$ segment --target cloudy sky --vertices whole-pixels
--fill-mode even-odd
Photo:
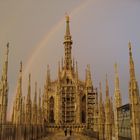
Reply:
[[[47,64],[50,64],[51,72],[51,76],[53,80],[57,78],[57,65],[64,53],[64,49],[63,44],[65,28],[65,13],[67,12],[70,16],[70,25],[73,42],[72,51],[74,58],[78,61],[80,77],[83,81],[85,78],[85,68],[87,64],[91,64],[92,75],[94,86],[97,87],[100,80],[105,87],[105,75],[108,74],[110,89],[110,93],[113,97],[114,85],[114,63],[117,62],[119,66],[120,84],[124,104],[128,102],[128,84],[129,80],[128,47],[128,42],[131,41],[133,46],[133,55],[135,64],[137,80],[140,84],[140,64],[139,60],[140,48],[140,0],[66,0],[25,0],[21,1],[17,0],[0,0],[0,73],[1,75],[2,66],[4,59],[4,54],[6,43],[10,41],[9,69],[8,73],[9,85],[9,103],[8,112],[11,112],[11,107],[14,97],[16,89],[20,60],[23,60],[23,94],[27,95],[27,83],[29,71],[32,76],[32,96],[34,93],[34,84],[36,80],[38,83],[38,87],[43,88],[44,82],[45,81]],[[105,95],[105,88],[103,88],[103,92]],[[10,118],[9,114],[8,118]]]

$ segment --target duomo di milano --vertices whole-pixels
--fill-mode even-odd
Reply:
[[[135,75],[135,70],[131,47],[131,43],[128,44],[129,48],[129,71],[130,75],[129,86],[128,85],[129,91],[129,104],[122,105],[122,101],[121,94],[119,86],[119,77],[117,69],[117,64],[115,64],[115,75],[114,82],[115,86],[114,93],[114,103],[109,94],[109,86],[107,76],[106,77],[106,96],[103,102],[102,95],[102,87],[100,82],[98,90],[92,83],[90,67],[91,66],[87,65],[85,76],[86,75],[85,81],[81,81],[78,74],[78,66],[76,61],[72,59],[72,38],[70,32],[69,20],[69,16],[66,16],[66,30],[63,43],[65,52],[64,56],[64,60],[58,65],[58,73],[57,80],[52,81],[50,77],[50,70],[48,66],[47,70],[47,74],[44,86],[43,92],[37,93],[37,83],[35,83],[35,88],[34,97],[35,98],[31,99],[31,76],[29,73],[28,88],[26,99],[22,94],[22,61],[20,65],[18,83],[16,94],[14,98],[13,107],[10,125],[17,126],[44,125],[47,127],[48,131],[51,130],[55,131],[66,127],[70,127],[73,131],[78,132],[83,132],[85,129],[85,133],[92,132],[97,134],[99,140],[113,140],[111,139],[120,140],[130,139],[135,140],[140,140],[140,100],[138,83],[137,83]],[[7,71],[8,71],[8,62],[9,44],[7,44],[6,54],[0,81],[0,121],[1,127],[9,124],[6,119],[7,114],[8,96],[9,87]]]

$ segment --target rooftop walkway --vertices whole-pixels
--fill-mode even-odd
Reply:
[[[70,137],[69,133],[66,137],[65,134],[62,132],[57,132],[59,133],[54,133],[50,134],[45,138],[39,140],[97,140],[95,139],[81,134],[75,133],[73,133]]]

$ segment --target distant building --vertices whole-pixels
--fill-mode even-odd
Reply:
[[[125,104],[127,105],[124,105],[118,108],[117,111],[118,125],[118,136],[119,140],[126,140],[124,139],[130,140],[132,139],[131,128],[131,118],[132,120],[131,113],[131,105],[129,104]]]

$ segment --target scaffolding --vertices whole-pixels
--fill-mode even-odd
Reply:
[[[75,88],[72,86],[65,86],[64,88],[63,86],[62,95],[62,122],[66,124],[70,124],[75,122]]]

